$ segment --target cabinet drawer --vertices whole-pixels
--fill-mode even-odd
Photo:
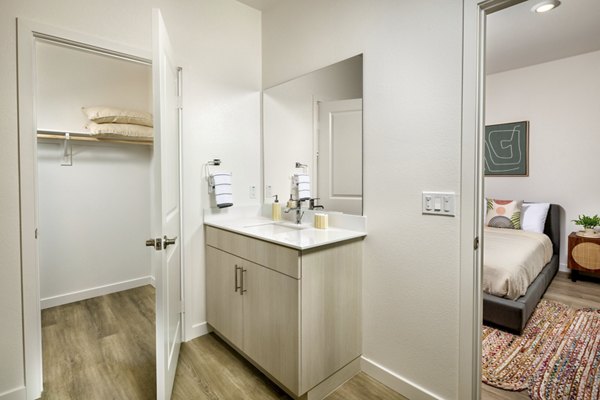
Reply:
[[[301,275],[299,251],[293,249],[238,234],[206,225],[206,244],[212,246],[250,261],[267,267],[292,277],[299,279]]]

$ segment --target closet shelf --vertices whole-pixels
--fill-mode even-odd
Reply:
[[[42,139],[65,140],[65,133],[69,133],[69,137],[71,141],[97,142],[98,143],[119,143],[143,145],[153,145],[153,139],[145,140],[129,140],[125,138],[104,138],[100,139],[92,136],[87,132],[69,132],[54,130],[41,129],[37,131],[37,139]]]

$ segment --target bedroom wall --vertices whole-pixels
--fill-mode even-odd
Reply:
[[[458,195],[460,187],[462,1],[382,0],[371,2],[360,0],[306,0],[285,2],[263,13],[263,84],[268,87],[361,53],[364,58],[364,213],[368,219],[368,235],[364,243],[363,290],[363,369],[408,397],[416,399],[445,398],[458,398],[459,288],[459,219],[421,215],[421,194],[425,190],[455,191]]]
[[[0,247],[2,275],[0,283],[0,353],[3,361],[0,365],[0,399],[19,399],[24,391],[20,261],[16,51],[16,16],[98,36],[134,47],[151,50],[151,12],[153,6],[161,9],[180,63],[184,70],[184,135],[183,140],[184,220],[183,233],[185,244],[184,262],[192,273],[185,277],[194,298],[186,303],[186,332],[192,336],[202,333],[205,325],[202,209],[207,203],[206,186],[202,178],[202,165],[209,159],[217,157],[224,160],[224,166],[234,173],[236,205],[259,204],[259,199],[249,199],[247,187],[252,184],[260,188],[260,159],[261,17],[259,12],[232,0],[183,0],[175,2],[164,0],[134,0],[122,2],[60,0],[49,2],[37,0],[10,0],[0,2],[0,85],[0,180]]]
[[[490,124],[526,120],[530,121],[529,146],[529,177],[489,177],[485,179],[485,194],[489,197],[556,203],[562,206],[561,269],[567,271],[567,239],[570,232],[581,229],[571,222],[580,214],[600,214],[600,188],[597,184],[598,152],[600,145],[600,114],[597,107],[600,102],[600,50],[550,62],[487,76],[486,101],[486,124]]]

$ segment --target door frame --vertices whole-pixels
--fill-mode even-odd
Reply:
[[[459,355],[459,366],[458,399],[479,399],[481,388],[481,335],[482,313],[482,287],[481,283],[483,260],[484,181],[483,156],[485,117],[485,80],[486,16],[526,0],[463,0],[463,62],[462,107],[461,169],[460,244]]]
[[[143,50],[82,33],[68,30],[25,19],[17,18],[18,122],[20,214],[20,227],[22,288],[23,334],[26,398],[32,400],[39,398],[43,388],[41,316],[39,274],[39,250],[36,235],[38,207],[37,156],[37,143],[36,139],[37,121],[36,98],[36,53],[35,42],[38,38],[149,65],[153,62],[150,51]]]

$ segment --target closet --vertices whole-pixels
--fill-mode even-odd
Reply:
[[[91,138],[86,127],[88,120],[81,107],[107,106],[152,112],[152,86],[150,65],[56,42],[38,40],[36,44],[36,100],[39,213],[39,264],[41,309],[47,308],[153,283],[150,253],[144,245],[145,239],[151,236],[151,178],[152,140],[138,141]]]

